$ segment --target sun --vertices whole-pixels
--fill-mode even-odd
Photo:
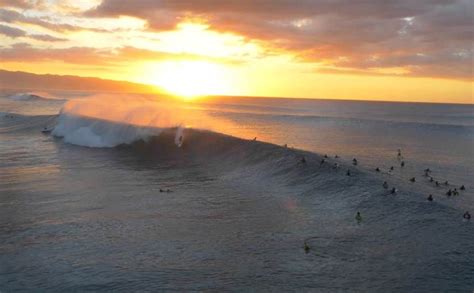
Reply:
[[[226,69],[221,65],[206,61],[181,60],[179,61],[164,61],[156,65],[156,74],[153,78],[154,84],[164,89],[172,94],[179,96],[186,99],[190,99],[201,96],[210,95],[225,94],[230,91],[230,85],[228,81]]]

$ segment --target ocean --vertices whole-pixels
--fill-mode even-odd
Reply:
[[[474,105],[466,105],[232,97],[216,97],[190,101],[177,101],[164,96],[62,91],[36,92],[1,90],[0,95],[0,292],[26,291],[243,291],[470,292],[474,290],[474,220],[463,219],[464,212],[474,213]],[[459,194],[447,196],[446,191],[455,189]],[[434,201],[426,200],[431,193]]]

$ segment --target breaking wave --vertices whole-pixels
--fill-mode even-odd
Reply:
[[[254,186],[263,186],[266,190],[274,186],[282,189],[282,185],[292,189],[287,192],[310,195],[316,191],[328,194],[338,193],[348,197],[353,196],[352,186],[361,185],[356,194],[374,196],[389,195],[389,190],[384,190],[380,185],[384,180],[389,181],[390,186],[396,186],[400,193],[418,194],[409,201],[426,202],[425,194],[434,191],[426,181],[416,185],[407,183],[409,177],[420,175],[407,173],[393,174],[378,173],[373,170],[353,165],[349,160],[326,158],[319,154],[264,142],[239,138],[208,130],[168,125],[162,127],[138,125],[64,113],[57,115],[41,115],[31,116],[8,113],[0,113],[0,133],[15,133],[27,131],[39,133],[46,127],[50,127],[52,135],[70,144],[94,148],[115,148],[116,150],[130,152],[148,162],[159,160],[206,166],[206,172],[212,170],[233,181],[244,180]],[[301,163],[304,156],[306,163]],[[350,177],[345,173],[350,170]]]
[[[161,128],[122,124],[109,121],[86,117],[77,116],[69,114],[61,114],[58,119],[58,124],[54,127],[52,134],[57,137],[62,137],[66,143],[89,147],[114,147],[123,144],[129,144],[139,140],[148,140],[150,137],[160,135]]]
[[[9,96],[9,99],[19,101],[31,101],[50,100],[54,100],[63,101],[64,99],[59,98],[48,93],[44,92],[28,92],[26,93],[19,93]]]

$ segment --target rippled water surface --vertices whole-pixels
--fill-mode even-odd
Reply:
[[[173,129],[164,131],[157,137],[127,145],[108,148],[79,146],[42,132],[43,127],[57,127],[59,111],[68,98],[81,99],[89,93],[54,92],[47,99],[16,95],[3,91],[0,100],[0,291],[159,291],[163,290],[310,291],[335,291],[472,292],[474,288],[474,222],[463,220],[462,215],[467,209],[474,215],[473,170],[474,107],[465,105],[447,105],[241,98],[220,98],[189,104],[185,107],[216,122],[211,128],[246,140],[203,131],[185,129],[183,147],[177,148]],[[126,129],[126,134],[135,129],[123,121],[101,122],[100,128],[87,126],[98,122],[85,117],[81,125],[89,131]],[[433,170],[432,176],[441,182],[448,180],[450,185],[437,187],[422,175],[427,166]],[[446,197],[445,192],[463,184],[468,189],[457,196]],[[380,185],[384,180],[398,189],[397,195],[392,195]],[[395,153],[401,147],[406,166],[402,169]],[[358,224],[354,218],[357,211],[362,212],[362,222]],[[425,200],[428,193],[433,193],[434,202]],[[358,157],[358,167],[351,164],[352,157]],[[310,249],[306,254],[303,248],[305,240]],[[388,168],[393,165],[396,169],[389,175]],[[417,177],[415,184],[408,181],[411,177]],[[374,167],[381,167],[382,173],[375,172]],[[330,157],[320,164],[325,153]],[[299,163],[303,155],[307,164]],[[78,134],[91,134],[83,129]]]

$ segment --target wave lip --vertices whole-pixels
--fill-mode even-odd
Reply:
[[[77,116],[70,114],[62,113],[58,118],[57,124],[52,131],[52,135],[63,138],[66,143],[89,147],[95,147],[99,148],[104,147],[114,147],[123,144],[130,144],[139,140],[147,140],[152,136],[159,135],[162,129],[154,127],[140,126],[118,123],[110,121],[87,117]]]

